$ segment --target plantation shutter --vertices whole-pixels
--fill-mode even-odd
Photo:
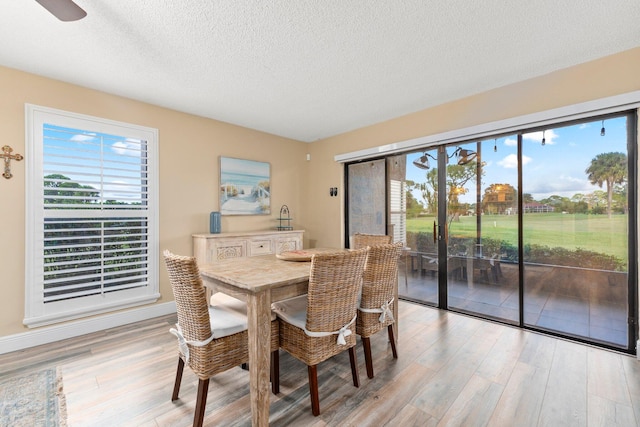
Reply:
[[[405,182],[391,179],[389,182],[389,188],[390,196],[389,203],[391,224],[393,225],[393,241],[406,243],[406,187]]]
[[[35,112],[33,154],[36,160],[31,178],[33,229],[35,239],[30,242],[32,252],[29,257],[33,262],[29,268],[35,271],[27,285],[31,297],[27,304],[27,325],[49,323],[59,318],[64,319],[148,301],[157,297],[156,193],[155,150],[154,131],[147,135],[138,129],[109,122],[98,125],[94,121]]]

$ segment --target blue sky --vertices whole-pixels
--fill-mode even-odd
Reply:
[[[594,157],[600,153],[613,152],[627,153],[626,117],[619,117],[603,121],[606,129],[605,136],[600,135],[602,120],[564,127],[550,128],[544,131],[545,145],[541,145],[542,131],[523,135],[523,192],[532,194],[535,200],[539,200],[554,195],[569,197],[576,193],[590,193],[600,188],[589,183],[585,171]],[[494,139],[482,140],[482,160],[486,163],[482,189],[493,183],[508,183],[517,188],[517,151],[516,135],[499,138],[495,141],[496,150],[494,153]],[[407,155],[407,179],[424,183],[426,171],[413,167],[412,161],[421,156],[422,151]],[[459,200],[469,203],[475,203],[475,182],[466,186],[470,191]],[[476,150],[476,142],[460,145],[464,148]],[[456,149],[448,146],[449,156]],[[435,165],[435,161],[430,160],[431,166]],[[413,193],[421,201],[419,194]],[[449,162],[456,161],[454,156]]]
[[[44,144],[43,148],[44,156],[43,166],[45,175],[52,173],[59,173],[83,185],[89,185],[101,191],[101,196],[106,199],[113,199],[123,201],[140,201],[144,175],[140,172],[145,168],[141,156],[141,140],[102,133],[89,132],[45,123],[44,131]],[[100,174],[103,167],[104,174]]]

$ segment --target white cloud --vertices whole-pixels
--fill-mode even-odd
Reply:
[[[134,200],[139,198],[138,192],[140,183],[132,180],[127,181],[114,179],[114,180],[105,183],[102,188],[103,190],[103,198],[107,200],[117,200],[121,201]]]
[[[523,134],[523,139],[526,140],[538,143],[541,143],[543,136],[543,131],[534,132]],[[551,129],[544,131],[545,144],[552,145],[556,143],[555,139],[559,136]]]
[[[508,138],[506,140],[505,138],[504,145],[507,146],[515,146],[517,145],[517,141],[516,139]]]
[[[95,134],[76,134],[69,139],[72,141],[80,142],[89,141],[95,139]]]
[[[518,163],[516,154],[511,154],[509,155],[508,155],[498,162],[498,164],[505,168],[512,169],[517,168]],[[523,165],[525,165],[531,162],[532,158],[523,155],[522,157],[522,161]]]
[[[141,149],[139,140],[127,139],[124,141],[118,141],[112,144],[111,149],[117,154],[121,155],[136,156],[136,157],[140,156],[140,151]]]
[[[589,193],[596,189],[585,177],[579,178],[567,175],[562,175],[552,180],[539,178],[527,184],[528,179],[525,179],[526,192],[532,194],[537,198],[543,198],[554,194],[559,196],[570,197],[576,193]]]

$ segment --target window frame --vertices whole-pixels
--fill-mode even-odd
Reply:
[[[23,323],[31,328],[114,311],[155,302],[160,298],[159,288],[158,243],[159,238],[158,215],[159,206],[158,195],[159,176],[158,171],[158,130],[152,128],[25,103],[25,159],[26,163],[25,244],[25,315]],[[44,219],[46,218],[44,206],[44,134],[43,127],[45,123],[74,129],[123,136],[146,141],[147,153],[147,190],[146,209],[137,210],[138,214],[145,213],[148,237],[147,285],[140,287],[45,303],[44,298]],[[109,209],[110,217],[127,217],[131,210],[125,209],[121,211]]]

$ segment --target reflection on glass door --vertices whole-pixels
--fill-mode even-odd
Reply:
[[[399,279],[399,295],[404,298],[433,305],[438,305],[438,252],[437,235],[434,231],[438,218],[438,156],[436,148],[428,150],[406,154],[406,179],[405,183],[406,199],[406,234],[404,260],[403,266],[405,277]]]
[[[517,188],[517,137],[511,136],[447,147],[446,199],[447,245],[446,273],[447,283],[447,303],[449,308],[467,312],[511,323],[519,322],[518,251]]]
[[[588,340],[623,347],[628,347],[628,223],[629,219],[628,186],[627,117],[621,116],[600,121],[554,128],[522,135],[523,199],[524,323],[529,326]]]

